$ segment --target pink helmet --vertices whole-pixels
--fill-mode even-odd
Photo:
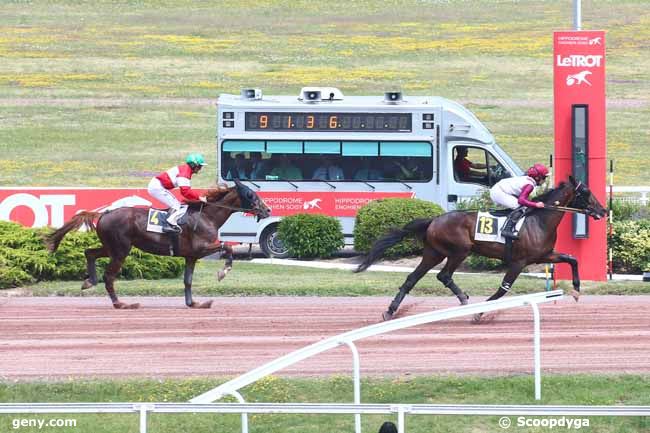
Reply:
[[[548,168],[544,165],[539,163],[536,163],[531,167],[527,170],[526,174],[529,176],[533,178],[542,178],[542,179],[548,176],[549,172]]]

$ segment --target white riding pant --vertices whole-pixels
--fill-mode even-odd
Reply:
[[[148,191],[151,196],[163,203],[167,205],[170,209],[177,210],[181,208],[181,204],[177,198],[168,190],[163,187],[159,179],[154,177],[149,183],[148,187]]]
[[[182,205],[174,195],[168,190],[163,187],[159,179],[154,177],[150,182],[148,186],[148,190],[149,194],[161,202],[167,204],[170,208],[167,218],[167,222],[171,225],[176,225],[178,220],[184,215],[188,207],[187,205]]]
[[[511,209],[515,209],[519,207],[518,198],[511,195],[505,192],[498,188],[493,187],[490,191],[490,198],[497,204],[505,207]]]

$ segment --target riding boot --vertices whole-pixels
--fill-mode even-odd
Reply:
[[[162,230],[166,233],[170,232],[177,233],[181,232],[181,228],[177,225],[177,220],[180,215],[179,209],[170,208],[167,217],[167,223]]]
[[[519,220],[525,213],[526,207],[521,207],[516,209],[508,215],[507,219],[501,231],[501,235],[505,238],[509,238],[514,240],[519,239],[518,235],[514,232],[516,225]]]

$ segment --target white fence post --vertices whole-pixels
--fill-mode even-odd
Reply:
[[[541,400],[541,330],[539,309],[537,303],[532,302],[531,305],[533,311],[534,323],[534,370],[535,392],[535,400]]]
[[[360,361],[358,351],[356,347],[352,341],[346,341],[345,344],[347,344],[350,349],[352,353],[353,361],[353,371],[354,393],[354,404],[361,404],[360,391]],[[361,414],[357,413],[355,416],[355,433],[361,433]]]

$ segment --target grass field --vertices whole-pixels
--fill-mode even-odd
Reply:
[[[533,395],[533,378],[528,376],[488,378],[447,376],[433,377],[403,377],[363,380],[361,401],[366,403],[459,404],[536,404]],[[8,402],[52,401],[57,402],[183,402],[219,384],[223,380],[189,379],[188,380],[76,381],[45,383],[0,383],[0,400]],[[541,403],[552,405],[650,405],[649,377],[628,375],[604,377],[600,376],[577,375],[573,376],[544,376],[543,381],[543,397]],[[352,402],[352,381],[346,377],[334,377],[326,379],[287,379],[271,376],[245,388],[242,393],[248,402]],[[354,430],[354,418],[350,416],[318,415],[257,415],[249,415],[250,432],[254,433],[307,432],[350,432]],[[148,431],[155,433],[167,433],[183,431],[196,433],[217,431],[227,433],[240,431],[240,415],[186,414],[154,414],[149,416]],[[493,432],[502,431],[497,423],[500,417],[411,416],[407,418],[408,432],[423,433]],[[77,419],[77,427],[68,429],[43,429],[42,432],[60,432],[129,433],[138,431],[137,415],[88,415],[58,414],[54,416],[36,416],[42,419]],[[650,431],[650,419],[635,417],[621,418],[603,417],[590,417],[587,432],[637,433]],[[390,420],[396,423],[396,417],[376,416],[363,416],[362,431],[376,432],[383,421]],[[32,417],[22,415],[0,415],[0,429],[10,432],[12,419]],[[542,432],[548,429],[514,428],[511,431]],[[38,431],[22,428],[27,432]]]
[[[222,262],[200,261],[197,265],[193,281],[193,293],[198,296],[393,296],[408,274],[391,272],[369,272],[354,274],[350,271],[338,271],[275,265],[262,265],[237,261],[228,277],[220,282],[216,282],[216,271],[224,266]],[[175,279],[116,281],[116,289],[119,296],[183,296],[183,283],[180,277]],[[20,289],[21,295],[46,296],[107,296],[101,282],[96,288],[81,292],[81,281],[55,281],[38,283]],[[605,295],[631,295],[650,294],[650,284],[639,281],[626,281],[604,282],[584,281],[582,288],[584,294]],[[471,295],[481,297],[493,294],[501,283],[503,273],[485,274],[454,274],[454,281]],[[411,293],[415,296],[454,296],[432,274],[428,274],[416,286]],[[545,280],[521,276],[513,286],[513,294],[535,293],[545,290]],[[568,291],[571,287],[571,281],[561,281],[558,287]]]
[[[51,186],[144,186],[152,172],[168,168],[190,151],[202,151],[215,163],[215,98],[221,92],[238,93],[241,87],[259,86],[267,93],[296,94],[303,85],[333,85],[347,94],[379,94],[388,89],[401,88],[407,95],[436,94],[466,103],[493,132],[502,146],[523,166],[538,160],[546,161],[552,149],[552,31],[572,28],[572,3],[565,1],[355,1],[260,0],[252,1],[131,1],[3,1],[0,25],[0,184]],[[645,1],[583,1],[583,28],[607,30],[608,132],[609,157],[617,160],[617,183],[639,186],[650,183],[645,169],[650,163],[650,87],[650,9]],[[195,180],[199,186],[209,186],[215,179],[214,171]]]

